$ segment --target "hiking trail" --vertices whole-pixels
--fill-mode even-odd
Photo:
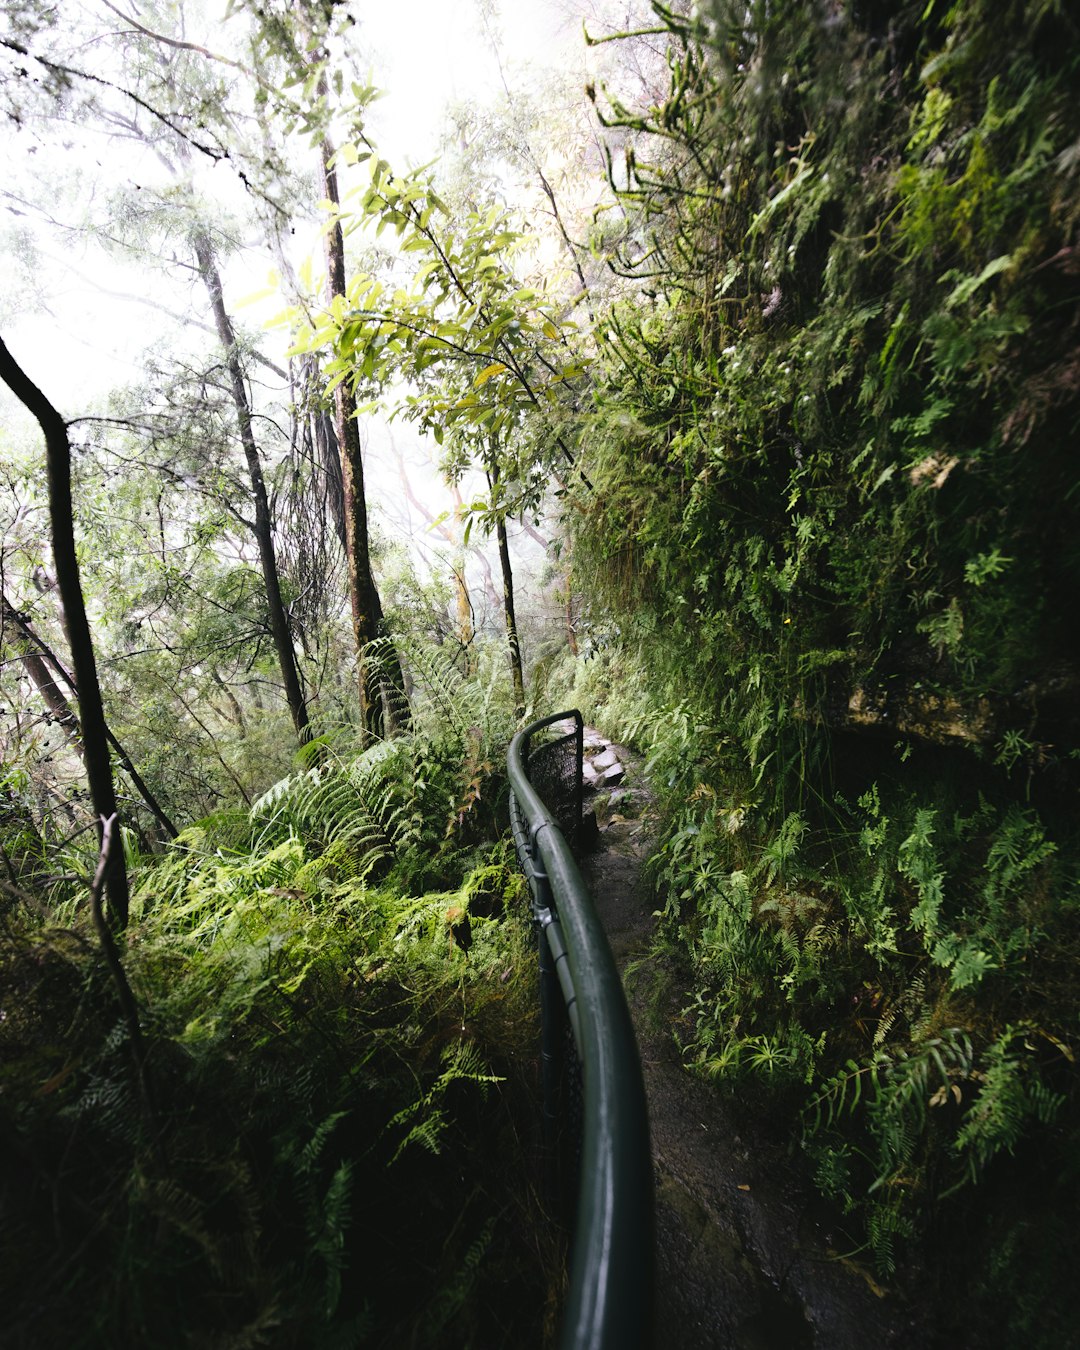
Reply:
[[[639,755],[585,728],[585,806],[595,814],[598,836],[581,861],[581,870],[595,902],[623,980],[640,1049],[649,1111],[656,1209],[656,1289],[653,1350],[864,1350],[867,1345],[920,1350],[931,1343],[925,1315],[901,1287],[884,1288],[858,1259],[835,1252],[829,1213],[813,1188],[802,1160],[783,1138],[768,1136],[757,1124],[739,1123],[717,1089],[683,1069],[672,1033],[681,1008],[651,949],[656,919],[643,868],[655,844],[654,804]]]

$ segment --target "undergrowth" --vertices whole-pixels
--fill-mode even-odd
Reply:
[[[70,882],[39,901],[26,892],[4,904],[0,937],[0,1134],[5,1160],[2,1186],[4,1343],[16,1346],[491,1346],[541,1342],[553,1268],[530,1157],[535,1030],[534,970],[522,877],[496,823],[500,776],[493,768],[509,711],[482,680],[466,683],[432,657],[411,734],[358,755],[324,741],[249,810],[225,812],[184,830],[163,857],[140,862],[122,956],[142,1024],[140,1059],[89,922],[84,887]]]

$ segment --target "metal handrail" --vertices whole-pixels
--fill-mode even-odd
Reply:
[[[584,1090],[581,1158],[568,1287],[561,1338],[561,1350],[631,1350],[648,1345],[651,1329],[653,1220],[651,1160],[643,1079],[635,1038],[620,979],[604,930],[570,849],[553,816],[529,780],[527,764],[530,738],[547,726],[581,714],[564,712],[533,723],[512,739],[507,755],[511,792],[511,821],[518,855],[529,882],[533,911],[539,930],[542,972],[547,964],[549,987],[557,980],[568,1011],[582,1068]]]

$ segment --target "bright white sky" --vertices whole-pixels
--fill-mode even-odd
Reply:
[[[482,105],[503,96],[503,75],[512,88],[527,87],[533,75],[545,67],[584,72],[586,56],[579,17],[588,0],[505,0],[493,27],[500,41],[502,74],[492,44],[493,30],[483,24],[477,0],[353,0],[361,31],[357,46],[369,53],[370,68],[352,74],[386,91],[371,112],[371,131],[385,158],[396,164],[423,164],[436,156],[447,103],[465,100]],[[181,327],[164,312],[192,312],[209,323],[204,293],[194,278],[185,286],[171,266],[143,272],[110,259],[92,244],[37,223],[34,231],[49,292],[46,308],[35,313],[11,284],[15,269],[3,267],[9,282],[0,281],[0,333],[18,361],[67,417],[94,410],[110,389],[140,379],[145,351],[154,342],[174,344]],[[264,288],[272,261],[261,249],[230,263],[225,278],[227,304],[246,327],[259,326],[281,308],[278,300],[238,308],[240,298]],[[91,136],[86,146],[72,144],[65,153],[107,184],[154,171],[114,142]],[[368,458],[375,498],[387,502],[387,527],[395,533],[406,514],[385,429],[371,423]],[[420,468],[432,451],[416,443],[411,427],[401,426],[394,431],[436,512],[447,509],[432,471]],[[0,386],[0,452],[8,432],[22,426],[37,434],[23,409]],[[244,193],[228,165],[200,171],[202,191],[218,189],[227,201]],[[0,145],[14,166],[34,167],[28,147],[34,137],[0,128]],[[120,24],[98,0],[61,0],[61,12],[72,5],[105,31]],[[287,343],[285,333],[271,334],[269,351],[280,359]],[[204,346],[215,338],[189,329],[185,340]],[[321,257],[317,232],[299,246]],[[0,179],[0,209],[13,207]],[[32,220],[26,215],[8,217],[29,226]],[[214,47],[225,38],[199,38]],[[59,217],[65,209],[60,201],[53,208]]]
[[[401,0],[396,4],[366,4],[360,20],[361,36],[371,45],[376,83],[386,89],[387,97],[374,107],[374,119],[378,140],[395,160],[399,154],[420,163],[435,155],[443,111],[449,102],[463,100],[485,101],[503,92],[498,66],[475,0]],[[531,67],[557,64],[577,54],[573,49],[582,49],[579,20],[566,19],[567,4],[555,4],[550,0],[505,0],[496,26],[501,39],[504,67],[512,88]]]
[[[16,357],[68,415],[74,415],[111,385],[136,379],[147,344],[173,327],[148,301],[175,312],[186,308],[187,294],[172,275],[141,272],[110,260],[91,244],[63,237],[43,225],[34,230],[50,293],[46,311],[35,313],[9,292],[7,305],[0,299],[0,332]],[[446,104],[464,99],[483,104],[503,94],[500,70],[475,0],[399,0],[398,4],[357,3],[362,47],[370,53],[371,70],[354,72],[386,92],[372,109],[371,124],[375,139],[390,163],[425,163],[436,156]],[[540,66],[584,62],[579,19],[565,17],[574,0],[504,0],[505,13],[497,19],[504,70],[513,87]],[[264,254],[233,265],[226,279],[228,304],[263,288],[271,265]],[[116,142],[66,152],[79,157],[83,168],[99,166],[103,183],[140,172],[126,164]],[[202,176],[204,191],[216,188],[226,200],[242,192],[230,168],[221,164]],[[14,167],[38,163],[27,156],[29,137],[0,129],[5,159]],[[249,326],[267,319],[281,306],[269,300],[238,315]],[[3,192],[0,183],[0,205],[24,226],[34,224]],[[105,16],[106,27],[117,22],[94,0],[87,0],[84,11]],[[319,240],[313,235],[301,247],[319,257]],[[57,382],[57,355],[65,352],[63,379]],[[201,294],[194,295],[197,308],[206,308]]]

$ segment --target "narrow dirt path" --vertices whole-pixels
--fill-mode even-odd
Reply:
[[[650,1116],[657,1226],[656,1309],[653,1350],[863,1350],[869,1346],[922,1350],[931,1343],[924,1317],[899,1292],[883,1290],[866,1270],[831,1253],[828,1226],[816,1218],[823,1213],[797,1163],[777,1140],[749,1137],[708,1083],[693,1078],[683,1070],[670,1032],[679,1007],[657,1005],[649,975],[650,947],[655,921],[641,869],[651,850],[650,795],[638,756],[586,730],[587,778],[600,779],[586,796],[586,808],[594,808],[598,829],[596,844],[582,860],[582,870],[598,908],[621,972],[638,965],[625,982],[642,1058]],[[588,759],[599,760],[601,772],[589,771]]]

